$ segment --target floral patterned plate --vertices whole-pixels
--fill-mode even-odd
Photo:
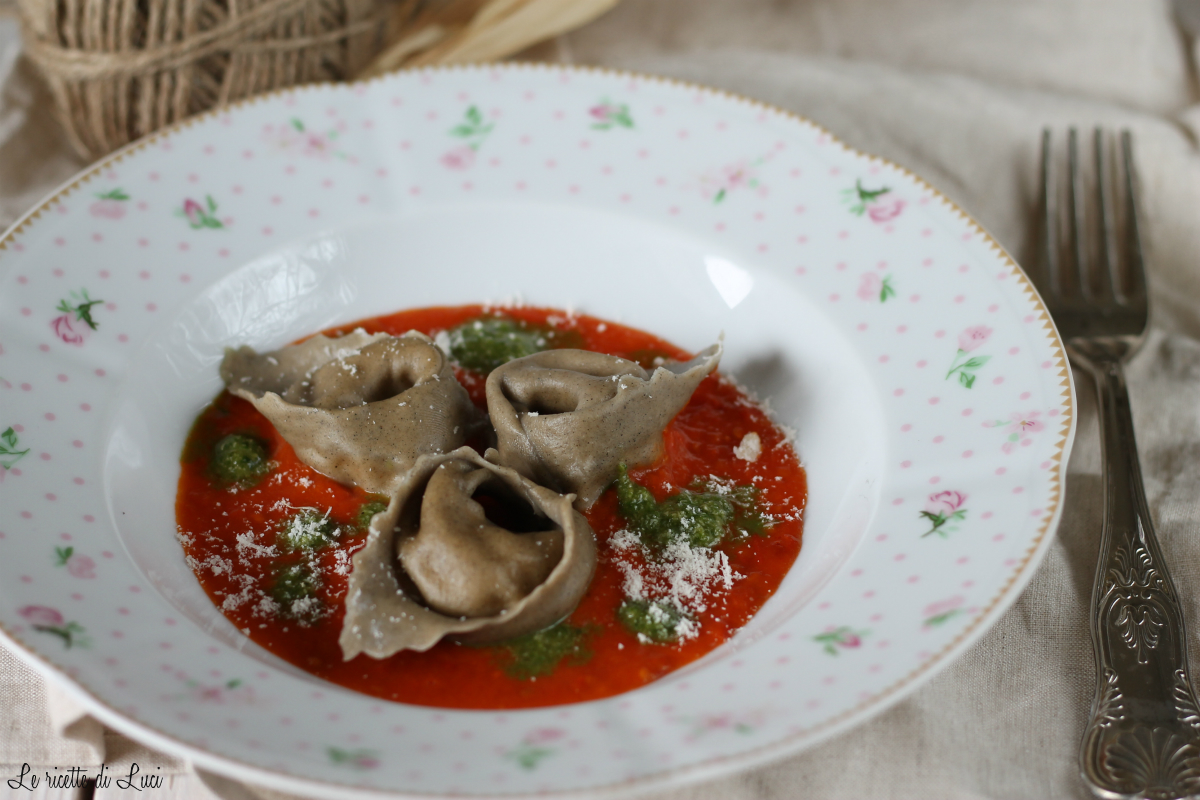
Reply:
[[[1063,472],[1074,429],[1073,394],[1060,340],[1028,280],[988,234],[931,187],[894,165],[853,151],[816,126],[782,111],[710,90],[642,76],[537,65],[413,71],[359,85],[314,87],[255,100],[154,135],[88,169],[0,238],[0,630],[11,649],[71,691],[103,722],[217,772],[284,790],[347,797],[386,791],[429,797],[604,796],[697,780],[793,753],[880,712],[946,666],[1009,607],[1036,568],[1060,514]],[[184,562],[174,535],[173,501],[180,448],[192,417],[220,389],[215,366],[228,344],[272,347],[327,325],[403,308],[518,298],[622,320],[698,350],[725,332],[724,370],[770,401],[778,421],[791,427],[811,480],[804,549],[776,596],[735,640],[694,665],[635,692],[603,701],[521,712],[463,712],[389,704],[320,682],[255,646],[212,607]]]

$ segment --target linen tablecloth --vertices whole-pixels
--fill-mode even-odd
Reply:
[[[1200,519],[1200,151],[1200,79],[1196,73],[1197,47],[1176,25],[1168,2],[1147,0],[626,0],[616,11],[588,27],[540,47],[528,57],[629,69],[712,85],[784,107],[818,122],[854,147],[888,158],[923,176],[977,218],[1020,262],[1032,258],[1038,181],[1037,150],[1041,127],[1129,127],[1136,137],[1154,311],[1152,336],[1128,372],[1151,511],[1188,614],[1193,674],[1200,665]],[[1017,604],[966,655],[915,693],[879,717],[803,754],[739,775],[656,795],[662,798],[1088,798],[1078,778],[1077,751],[1095,685],[1086,611],[1095,565],[1101,498],[1099,450],[1090,382],[1078,373],[1080,424],[1070,464],[1063,520],[1046,560]],[[272,793],[192,772],[189,766],[106,730],[0,648],[0,778],[9,779],[25,761],[36,767],[140,764],[173,777],[161,796],[245,798]],[[14,21],[0,14],[0,227],[5,225],[81,167],[52,123],[49,98],[21,54]]]

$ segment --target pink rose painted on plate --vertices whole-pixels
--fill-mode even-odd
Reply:
[[[125,204],[130,198],[122,189],[116,188],[106,192],[94,195],[99,199],[89,207],[89,212],[93,217],[117,220],[123,218],[126,212]]]
[[[75,552],[74,546],[55,547],[55,567],[66,567],[69,574],[76,578],[83,579],[95,579],[95,562],[92,558]]]
[[[990,328],[981,325],[969,328],[960,333],[958,339],[959,349],[965,353],[970,353],[987,342],[993,332]]]
[[[0,482],[2,482],[4,475],[29,453],[29,448],[20,449],[19,438],[14,427],[10,426],[0,434]]]
[[[442,155],[440,162],[446,167],[453,170],[464,170],[468,169],[475,163],[476,157],[476,151],[468,145],[464,145],[459,147],[451,149]]]
[[[700,179],[700,191],[702,196],[716,204],[723,202],[731,193],[744,189],[757,189],[765,193],[756,169],[767,161],[767,156],[751,161],[744,159],[729,163],[717,169],[704,173]]]
[[[323,160],[328,160],[335,152],[332,138],[327,134],[307,132],[302,136],[302,151],[305,156],[317,158]]]
[[[853,188],[842,190],[842,201],[848,204],[850,212],[858,216],[866,216],[874,223],[881,224],[899,217],[906,205],[903,199],[893,196],[888,196],[892,191],[890,187],[884,186],[878,189],[868,189],[863,186],[861,180],[857,180]]]
[[[747,711],[730,711],[714,714],[708,714],[695,718],[684,718],[679,720],[690,725],[691,729],[685,741],[695,741],[711,733],[729,732],[744,735],[750,734],[763,725],[768,715],[768,710],[760,708]]]
[[[58,610],[47,606],[35,605],[29,605],[18,610],[19,615],[32,625],[37,626],[50,626],[59,625],[64,622],[64,618]]]
[[[940,626],[968,611],[964,608],[966,601],[964,597],[957,595],[947,599],[930,604],[923,610],[923,628],[930,629]]]
[[[52,635],[61,639],[66,649],[74,647],[86,648],[90,646],[90,641],[84,636],[85,630],[82,626],[73,621],[67,621],[57,609],[48,606],[36,605],[29,605],[18,609],[18,614],[30,623],[35,631]]]
[[[211,195],[206,195],[204,204],[190,198],[186,199],[181,209],[175,213],[185,218],[192,229],[202,229],[206,228],[221,229],[225,227],[224,223],[216,217],[217,204]]]
[[[891,198],[889,199],[880,199],[867,205],[867,215],[873,222],[882,223],[892,220],[899,216],[905,207],[905,201],[899,198]]]
[[[326,752],[331,764],[357,770],[370,770],[378,768],[381,764],[377,751],[362,748],[354,749],[346,749],[327,745]]]
[[[57,337],[65,343],[70,344],[81,345],[84,341],[84,336],[82,331],[76,328],[69,313],[54,318],[51,322],[51,327]]]
[[[823,645],[823,651],[832,656],[837,656],[840,649],[856,649],[862,646],[863,638],[868,635],[869,631],[856,631],[847,626],[835,627],[813,637],[812,640]]]
[[[598,130],[609,130],[616,127],[632,129],[634,125],[628,105],[613,103],[606,98],[598,104],[590,108],[588,112],[593,121],[592,128]]]
[[[255,705],[256,697],[253,689],[241,680],[235,678],[219,684],[206,684],[193,679],[186,679],[185,684],[188,690],[187,695],[172,695],[169,699],[185,699],[205,704],[216,705],[236,705],[240,706]]]
[[[478,151],[483,145],[494,128],[494,123],[487,120],[477,106],[472,105],[466,110],[462,121],[449,131],[450,136],[463,140],[462,144],[444,153],[439,160],[442,165],[451,170],[466,170],[474,165]]]
[[[975,372],[982,367],[990,360],[991,356],[985,355],[969,355],[974,351],[986,343],[994,331],[984,325],[978,325],[966,329],[958,335],[958,350],[949,370],[944,378],[948,379],[957,374],[960,385],[968,389],[972,388],[976,379]]]
[[[183,213],[193,227],[198,228],[203,226],[202,217],[204,210],[202,206],[191,198],[185,201],[183,208]]]
[[[524,742],[537,745],[550,743],[561,740],[566,737],[566,731],[558,728],[547,727],[537,729],[528,734],[523,740]]]
[[[722,201],[728,193],[734,191],[743,186],[754,188],[757,184],[757,179],[752,169],[747,163],[743,161],[721,167],[718,177],[718,186],[717,191],[713,198],[715,204]]]
[[[547,745],[562,740],[568,735],[564,729],[547,727],[536,729],[525,736],[518,745],[504,753],[504,757],[517,763],[523,770],[535,770],[541,761],[555,754],[557,750]]]
[[[286,126],[267,125],[264,130],[264,137],[267,142],[285,152],[296,152],[305,157],[323,161],[327,161],[334,158],[349,159],[347,154],[338,149],[338,141],[343,125],[323,131],[311,130],[300,118],[292,118]]]
[[[1040,418],[1042,413],[1036,410],[1026,412],[1013,412],[1008,420],[993,420],[982,423],[985,427],[1000,428],[1007,434],[1006,440],[1001,449],[1006,453],[1012,453],[1016,448],[1032,445],[1033,440],[1031,436],[1044,430],[1046,425]]]
[[[873,271],[862,274],[856,294],[861,299],[869,301],[877,300],[882,303],[895,296],[895,291],[891,284],[891,275],[882,277]]]
[[[931,526],[929,530],[922,534],[922,539],[935,533],[942,538],[947,538],[948,534],[957,530],[957,526],[950,526],[949,523],[964,520],[968,510],[964,508],[968,494],[959,491],[948,490],[929,495],[924,509],[918,515],[927,520]]]
[[[56,336],[66,344],[82,345],[88,333],[98,329],[98,324],[94,318],[92,309],[105,301],[98,299],[91,299],[86,289],[82,289],[78,292],[71,291],[68,298],[61,300],[56,309],[63,313],[51,320],[50,325]]]

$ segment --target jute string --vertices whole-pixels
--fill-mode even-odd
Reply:
[[[69,138],[78,153],[94,159],[159,128],[194,114],[258,93],[306,83],[375,76],[403,66],[487,61],[505,57],[536,43],[582,25],[613,7],[619,0],[16,0],[22,11],[26,51],[48,82]]]
[[[358,72],[383,45],[384,27],[402,3],[379,0],[21,0],[27,52],[47,79],[73,146],[84,156],[94,158],[161,127],[198,112],[261,92],[303,83],[344,79]]]

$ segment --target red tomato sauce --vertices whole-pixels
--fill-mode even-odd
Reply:
[[[599,563],[591,587],[567,622],[587,629],[584,659],[564,659],[551,674],[521,678],[509,673],[503,647],[464,646],[444,640],[425,653],[403,651],[381,661],[362,655],[345,662],[338,644],[351,555],[366,541],[354,521],[363,502],[382,499],[333,481],[299,461],[293,450],[251,404],[224,392],[199,415],[185,445],[176,506],[179,534],[187,559],[210,598],[254,642],[310,673],[337,684],[378,698],[419,705],[467,709],[529,708],[595,700],[636,689],[690,663],[722,644],[754,615],[775,591],[800,552],[806,476],[783,432],[733,384],[715,374],[707,378],[665,431],[666,456],[657,464],[629,473],[660,500],[691,484],[696,477],[716,476],[760,488],[759,507],[776,520],[765,534],[718,545],[739,577],[729,592],[714,592],[694,638],[675,643],[644,643],[617,620],[616,611],[624,599],[622,574],[608,539],[625,526],[612,488],[585,514],[598,537]],[[317,508],[340,525],[344,535],[319,553],[323,581],[317,592],[329,614],[309,625],[263,613],[256,603],[272,574],[290,557],[258,558],[238,535],[275,530],[290,511],[286,506]],[[588,316],[535,308],[505,308],[504,315],[571,333],[572,345],[650,363],[654,356],[686,360],[690,354],[648,333]],[[213,443],[229,433],[252,434],[267,444],[274,470],[251,489],[233,489],[215,484],[207,466]],[[411,310],[366,320],[329,332],[333,336],[356,328],[398,335],[413,329],[433,335],[486,312],[481,306]],[[753,463],[735,457],[734,449],[750,431],[761,437],[762,455]],[[460,369],[457,375],[477,405],[484,408],[483,377]]]

